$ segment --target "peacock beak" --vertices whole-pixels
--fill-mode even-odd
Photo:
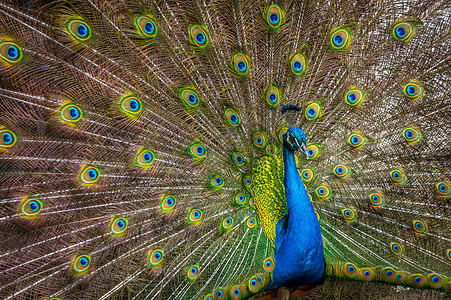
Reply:
[[[306,144],[304,143],[302,143],[301,147],[300,145],[300,150],[305,153],[306,156],[308,157]]]

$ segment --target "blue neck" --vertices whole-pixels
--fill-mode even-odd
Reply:
[[[324,269],[324,262],[323,245],[320,226],[306,190],[296,167],[294,151],[287,149],[284,144],[283,150],[284,164],[284,182],[287,200],[288,214],[286,218],[279,221],[276,228],[275,251],[275,268],[273,272],[273,281],[270,288],[274,288],[280,286],[297,286],[316,282],[322,277]]]

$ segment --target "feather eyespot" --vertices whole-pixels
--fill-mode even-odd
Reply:
[[[445,196],[445,197],[450,195],[451,193],[451,187],[449,183],[447,182],[438,182],[436,185],[437,192],[438,192],[440,196]]]
[[[257,279],[257,276],[253,276],[249,279],[248,284],[248,288],[251,293],[257,293],[259,291],[260,287],[259,283]]]
[[[329,188],[326,186],[322,185],[322,186],[317,187],[315,191],[316,195],[320,198],[325,198],[331,195]]]
[[[304,55],[302,54],[297,54],[293,56],[290,61],[290,66],[292,73],[296,76],[298,76],[303,75],[306,69],[306,60]]]
[[[402,134],[406,141],[410,144],[414,144],[418,142],[421,138],[421,134],[418,129],[415,129],[417,128],[410,126],[412,127],[408,127],[403,130]]]
[[[216,297],[215,299],[218,300],[224,300],[228,299],[228,293],[227,289],[222,287],[218,287],[218,288],[213,291],[215,292],[213,292]]]
[[[358,270],[358,274],[360,278],[362,278],[367,281],[369,281],[373,279],[374,277],[374,271],[372,269],[368,268],[365,268]]]
[[[427,225],[424,221],[418,220],[413,220],[413,228],[416,234],[423,235],[427,233]]]
[[[198,25],[194,25],[190,27],[189,32],[190,39],[193,44],[194,45],[201,48],[205,48],[208,44],[209,40],[206,29],[203,27]]]
[[[20,207],[20,211],[24,217],[32,218],[37,216],[41,211],[43,207],[43,204],[41,200],[33,198],[28,198],[30,199],[26,199],[21,203]]]
[[[262,132],[256,132],[253,136],[253,142],[256,147],[261,148],[265,145],[265,134]]]
[[[353,107],[359,107],[362,103],[364,99],[364,95],[362,91],[358,89],[350,89],[345,95],[345,103]]]
[[[188,220],[190,223],[197,224],[202,220],[202,216],[203,214],[201,210],[199,209],[191,209],[188,215]]]
[[[150,265],[155,267],[160,265],[163,262],[164,252],[162,249],[155,249],[157,250],[150,251],[148,255],[148,262]]]
[[[248,189],[252,186],[252,180],[250,176],[249,175],[245,175],[244,177],[243,175],[242,181],[244,186]]]
[[[274,86],[271,86],[267,88],[265,92],[265,99],[268,104],[272,107],[274,107],[278,105],[281,101],[282,94],[280,89]]]
[[[143,107],[141,101],[137,98],[133,96],[126,96],[128,97],[123,97],[120,101],[120,107],[121,111],[130,116],[136,116],[140,113],[141,113]]]
[[[394,254],[399,255],[403,254],[403,246],[400,244],[396,242],[392,242],[390,245],[390,249]]]
[[[278,149],[276,148],[278,147],[272,144],[269,144],[271,145],[266,146],[265,151],[267,155],[274,155],[277,151]]]
[[[2,149],[6,150],[12,147],[16,144],[17,140],[17,138],[15,134],[11,131],[7,129],[4,127],[0,126],[0,149]]]
[[[124,234],[127,229],[128,225],[128,221],[127,219],[122,217],[118,217],[113,219],[110,225],[110,232],[114,235],[120,235]]]
[[[319,155],[319,148],[315,145],[309,145],[307,148],[307,158],[310,159],[314,159],[318,157]]]
[[[414,82],[410,82],[406,84],[403,89],[404,95],[413,100],[416,100],[422,96],[424,92],[423,89],[419,83]]]
[[[447,249],[446,251],[446,255],[447,259],[451,261],[451,249]]]
[[[4,60],[9,63],[15,63],[21,60],[23,55],[22,52],[21,48],[15,44],[11,42],[4,42],[0,44],[0,57]]]
[[[349,34],[347,30],[345,29],[339,29],[332,32],[330,40],[331,45],[333,49],[338,50],[344,49],[348,44],[349,42]]]
[[[200,102],[197,94],[193,89],[189,88],[183,88],[180,93],[180,97],[184,104],[189,108],[194,108],[198,106]]]
[[[305,168],[299,171],[301,177],[303,181],[307,183],[311,181],[315,176],[313,169],[309,168]]]
[[[255,218],[253,217],[249,217],[246,223],[247,223],[248,228],[254,228],[256,226],[257,222]]]
[[[240,125],[240,117],[238,113],[233,109],[231,108],[227,108],[224,113],[227,123],[233,127],[236,127]]]
[[[407,22],[400,22],[395,25],[393,29],[393,37],[398,40],[401,41],[405,41],[409,39],[412,35],[413,31],[413,28],[411,24]]]
[[[284,20],[284,13],[281,8],[277,5],[274,4],[269,6],[266,11],[266,21],[270,27],[270,28],[275,29],[277,29],[283,24]]]
[[[342,214],[346,222],[352,222],[356,220],[357,218],[357,213],[352,209],[350,208],[346,208],[342,210]]]
[[[163,195],[161,200],[160,207],[161,211],[164,213],[169,213],[173,211],[175,207],[177,199],[175,196],[169,195]]]
[[[231,289],[230,295],[232,300],[236,300],[243,299],[243,297],[245,297],[247,291],[245,286],[241,286],[242,285],[238,286],[233,286]]]
[[[152,18],[145,16],[141,16],[136,19],[135,24],[138,30],[139,34],[143,37],[155,37],[157,33],[157,27],[156,23]]]
[[[305,112],[305,116],[307,120],[311,121],[316,119],[321,116],[321,106],[317,103],[312,103],[306,107]]]
[[[135,157],[135,162],[137,166],[144,168],[148,168],[151,166],[155,159],[154,153],[152,151],[145,149],[141,149],[137,154]]]
[[[246,195],[242,192],[237,192],[234,196],[234,203],[238,205],[239,206],[243,206],[246,202]]]
[[[275,262],[273,258],[269,257],[263,261],[263,267],[266,272],[272,272],[274,270],[275,266]]]
[[[194,280],[198,277],[199,273],[199,266],[197,265],[193,265],[188,269],[187,276],[189,280]]]
[[[400,184],[405,183],[406,179],[407,179],[405,173],[400,169],[393,169],[395,170],[390,171],[390,176],[392,180],[396,183]]]
[[[62,122],[63,122],[70,125],[74,125],[80,121],[83,115],[83,113],[81,109],[76,105],[69,103],[65,104],[63,104],[59,110],[59,116]]]
[[[426,277],[421,274],[414,274],[410,276],[409,280],[411,285],[412,285],[419,288],[424,286],[424,285],[426,282]]]
[[[385,200],[384,196],[380,193],[373,193],[369,195],[369,196],[372,206],[377,207],[383,206],[385,202]]]
[[[344,178],[349,175],[349,169],[346,165],[342,164],[336,165],[333,171],[336,176],[340,178]]]
[[[211,177],[209,181],[209,185],[215,190],[218,190],[222,188],[224,184],[224,179],[220,176],[214,175],[216,176]]]
[[[393,268],[387,267],[385,268],[383,268],[382,271],[381,270],[383,280],[387,281],[388,282],[394,281],[396,278],[396,272]]]
[[[353,277],[357,274],[358,270],[358,269],[354,264],[350,263],[345,263],[343,267],[344,267],[344,274],[348,276],[349,277]]]
[[[78,20],[71,20],[67,25],[67,29],[69,32],[71,36],[78,40],[83,41],[88,40],[91,36],[91,31],[88,25],[84,21]]]
[[[81,169],[78,177],[81,184],[89,186],[96,185],[100,177],[100,171],[98,168],[91,166],[86,166],[82,168]]]
[[[241,76],[244,76],[248,74],[249,70],[249,58],[245,55],[241,53],[240,53],[233,55],[231,63],[231,68],[234,74]]]
[[[240,167],[244,166],[245,162],[245,158],[244,157],[241,153],[237,152],[233,152],[231,156],[233,162],[236,166]]]
[[[73,261],[72,267],[75,272],[79,274],[88,271],[91,261],[91,257],[88,255],[79,255],[81,256],[77,256]]]
[[[433,273],[428,276],[428,282],[431,287],[435,288],[439,288],[443,285],[444,281],[443,277],[438,274]]]
[[[207,153],[207,149],[206,148],[203,144],[199,142],[194,142],[196,143],[191,144],[189,148],[188,149],[188,153],[192,156],[194,160],[200,161],[206,158]]]
[[[221,230],[222,232],[226,232],[230,230],[231,230],[232,227],[234,222],[233,218],[229,217],[227,217],[223,219],[221,225]]]
[[[203,299],[204,300],[213,300],[213,296],[210,294],[206,295]]]
[[[365,144],[366,140],[362,134],[358,133],[352,133],[348,139],[348,143],[353,147],[357,149],[361,147]]]

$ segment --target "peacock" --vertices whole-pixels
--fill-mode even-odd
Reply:
[[[100,0],[2,0],[0,10],[0,299],[244,299],[282,295],[282,291],[308,290],[336,277],[342,286],[355,282],[363,288],[375,282],[374,290],[400,287],[402,291],[428,291],[446,299],[451,291],[451,71],[451,2],[444,0]]]

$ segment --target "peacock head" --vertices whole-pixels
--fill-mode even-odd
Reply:
[[[293,151],[297,150],[301,150],[303,152],[307,155],[306,138],[306,136],[304,132],[300,128],[291,126],[283,136],[283,138],[284,146],[288,149]]]

